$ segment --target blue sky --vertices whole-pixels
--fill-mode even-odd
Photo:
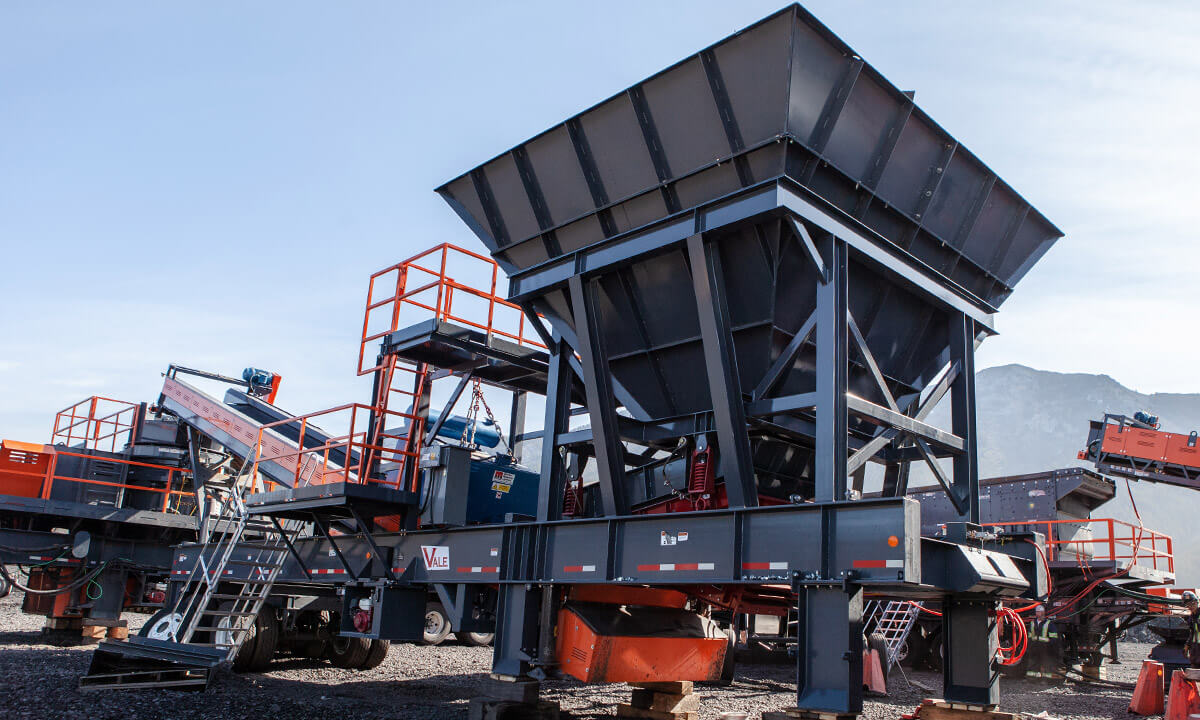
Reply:
[[[172,361],[236,374],[246,364],[277,370],[286,377],[280,403],[298,412],[364,398],[367,386],[353,373],[367,275],[429,245],[448,241],[479,249],[479,243],[435,194],[433,187],[562,119],[781,7],[779,2],[595,3],[218,3],[7,3],[0,7],[0,247],[0,437],[45,439],[54,411],[92,393],[131,399],[154,399],[162,370]],[[980,349],[980,366],[1017,362],[1055,371],[1104,372],[1141,391],[1198,392],[1195,289],[1200,253],[1196,236],[1200,61],[1193,51],[1200,13],[1191,2],[864,2],[808,2],[807,7],[898,86],[916,90],[916,101],[1068,234],[1027,277],[997,319],[1000,332]]]

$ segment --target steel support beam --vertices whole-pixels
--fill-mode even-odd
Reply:
[[[737,368],[718,248],[698,234],[688,239],[687,246],[701,332],[709,390],[712,399],[718,446],[720,474],[724,479],[729,506],[735,508],[758,506],[758,499],[746,422],[746,415]]]
[[[557,437],[568,429],[570,397],[573,378],[565,356],[571,351],[555,332],[548,347],[550,355],[542,439],[537,517],[539,521],[557,520],[561,515],[565,473],[562,458],[558,451]]]
[[[944,697],[947,701],[976,705],[996,705],[999,701],[999,674],[995,666],[998,635],[994,612],[996,605],[994,600],[966,598],[948,594],[943,604]]]
[[[752,393],[753,400],[759,400],[771,393],[792,367],[801,349],[816,327],[817,313],[814,311],[803,324],[763,377],[759,384]]]
[[[954,490],[965,503],[967,508],[958,508],[963,519],[973,523],[980,522],[979,501],[979,477],[977,452],[975,376],[974,355],[976,331],[974,322],[964,315],[952,315],[949,328],[950,354],[951,361],[959,366],[960,371],[951,387],[951,403],[952,429],[954,434],[962,438],[964,443],[963,452],[953,459],[953,480]]]
[[[473,370],[465,372],[452,392],[438,418],[429,429],[426,434],[424,440],[424,445],[431,444],[446,421],[462,394],[464,390],[473,378]]]
[[[957,435],[949,433],[908,416],[851,395],[847,397],[847,408],[851,413],[870,420],[874,420],[914,436],[920,437],[938,446],[955,453],[965,452],[965,439]]]
[[[612,382],[594,304],[592,284],[575,275],[571,277],[569,284],[578,342],[577,350],[580,356],[597,466],[602,513],[606,516],[628,515],[629,508],[624,489],[624,451],[619,437]]]
[[[846,244],[831,235],[827,235],[820,240],[827,269],[827,279],[817,287],[816,397],[815,463],[814,468],[815,500],[820,503],[845,499],[847,487],[847,441],[848,425],[847,402],[848,374],[847,316],[848,300],[848,253]]]
[[[797,655],[797,707],[803,710],[839,714],[857,714],[862,712],[863,593],[859,585],[800,586],[797,593],[798,628]]]

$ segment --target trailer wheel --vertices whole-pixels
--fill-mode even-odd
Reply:
[[[370,652],[370,640],[363,638],[335,636],[328,644],[328,652],[331,663],[336,667],[348,669],[361,667],[366,660]]]
[[[246,665],[247,670],[258,672],[266,670],[272,662],[276,651],[281,630],[279,621],[276,617],[273,608],[265,606],[255,619],[252,631],[246,641],[248,643],[253,642]],[[245,644],[242,649],[246,649]]]
[[[927,663],[931,670],[938,672],[942,672],[944,663],[944,649],[943,636],[940,630],[929,637],[929,647],[927,655]]]
[[[482,647],[490,645],[494,639],[494,633],[466,632],[456,632],[455,636],[458,641],[465,645],[477,647]]]
[[[6,597],[10,594],[12,585],[8,579],[0,574],[0,598]]]
[[[369,649],[366,658],[361,665],[357,668],[361,670],[369,670],[379,666],[385,660],[390,648],[390,641],[378,639],[374,639],[370,641]]]
[[[182,615],[174,612],[169,608],[162,608],[153,614],[141,627],[138,632],[138,636],[146,638],[161,640],[171,640],[171,634],[177,631],[182,623]]]
[[[451,626],[445,610],[442,604],[437,602],[431,602],[427,604],[423,642],[427,644],[436,646],[444,642],[451,633]]]

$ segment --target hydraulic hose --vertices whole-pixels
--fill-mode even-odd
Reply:
[[[14,586],[27,593],[37,595],[54,595],[74,590],[94,580],[105,570],[109,563],[106,561],[94,570],[64,586],[48,590],[39,590],[28,587],[20,583],[10,574],[4,565],[0,563],[0,574]]]

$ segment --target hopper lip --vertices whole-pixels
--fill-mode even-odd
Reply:
[[[469,177],[472,173],[526,146],[609,102],[628,94],[632,89],[642,86],[745,33],[749,32],[787,13],[794,13],[794,20],[802,20],[844,54],[863,59],[863,71],[883,89],[897,98],[906,96],[878,70],[799,3],[793,3],[699,50],[580,111],[465,171],[436,187],[434,191],[448,201],[452,198],[448,186]],[[1026,272],[1059,239],[1066,234],[986,163],[927,113],[909,97],[913,113],[956,144],[956,153],[963,153],[995,178],[996,182],[1029,208],[1030,213],[1036,216],[1050,231],[1051,236],[1039,251],[1030,256],[1035,262],[1027,262]],[[786,131],[779,134],[776,138],[786,138],[808,148],[806,140]],[[544,229],[527,237],[511,240],[504,248],[543,234]],[[1024,276],[1022,272],[1013,280],[1013,286]]]

